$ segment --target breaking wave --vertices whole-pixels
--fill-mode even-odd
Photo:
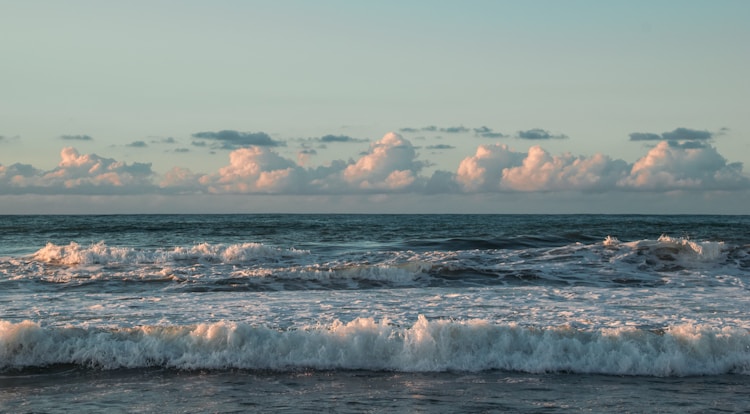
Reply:
[[[283,249],[271,247],[258,243],[247,243],[226,245],[202,243],[189,247],[176,247],[172,249],[162,249],[148,250],[125,247],[115,247],[107,246],[103,241],[89,246],[82,246],[75,242],[65,245],[57,245],[50,243],[32,255],[32,259],[48,263],[66,265],[115,264],[131,264],[164,263],[184,261],[215,263],[244,263],[263,260],[275,260],[307,254],[309,252],[293,249]]]
[[[463,321],[445,320],[428,320],[421,315],[411,327],[396,326],[385,319],[379,322],[371,318],[359,318],[351,321],[283,330],[238,323],[222,322],[189,326],[148,326],[114,329],[71,327],[46,327],[31,321],[16,323],[0,320],[0,371],[67,364],[96,369],[110,370],[124,368],[162,367],[186,370],[209,369],[239,369],[288,371],[308,369],[327,370],[331,369],[418,372],[506,370],[534,373],[553,372],[590,373],[615,375],[671,376],[734,374],[750,375],[750,335],[746,329],[705,327],[687,324],[656,330],[639,329],[634,327],[586,331],[565,327],[522,327],[514,325],[496,325],[481,319]]]
[[[612,236],[591,244],[576,243],[550,248],[446,250],[416,251],[368,250],[346,251],[333,255],[292,248],[275,247],[259,243],[215,244],[202,243],[184,247],[160,248],[139,248],[111,246],[102,241],[85,247],[73,241],[67,245],[48,244],[29,256],[18,258],[0,258],[0,276],[5,273],[10,280],[42,280],[59,284],[77,284],[95,281],[164,281],[193,284],[187,289],[289,290],[312,289],[363,289],[376,287],[536,285],[540,284],[605,286],[636,285],[648,286],[733,284],[745,287],[750,264],[750,247],[728,245],[720,241],[700,241],[663,235],[659,239],[623,242]]]

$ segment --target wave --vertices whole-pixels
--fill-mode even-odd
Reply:
[[[202,243],[189,247],[176,247],[170,250],[166,249],[145,250],[127,247],[113,247],[106,245],[104,241],[88,246],[82,246],[75,242],[65,245],[57,245],[50,243],[32,255],[32,259],[47,263],[65,265],[118,264],[133,264],[166,263],[184,261],[233,264],[264,260],[276,260],[308,254],[310,252],[294,249],[284,249],[267,246],[260,243],[247,243],[226,245]]]
[[[495,325],[485,320],[428,320],[421,315],[412,327],[401,327],[384,320],[378,322],[370,318],[359,318],[347,323],[337,321],[330,325],[281,330],[231,322],[222,322],[189,326],[149,326],[115,329],[75,327],[45,327],[30,321],[15,323],[0,320],[0,370],[5,371],[67,364],[105,370],[128,368],[162,367],[185,370],[214,369],[240,369],[290,371],[307,369],[322,370],[356,370],[420,372],[507,370],[534,373],[554,372],[591,373],[614,375],[667,376],[750,374],[750,335],[746,329],[705,327],[698,325],[681,325],[658,330],[637,329],[632,327],[586,331],[563,327],[530,328],[513,325]]]
[[[353,251],[326,253],[270,246],[259,243],[217,244],[203,243],[185,247],[161,248],[138,248],[110,246],[103,242],[85,246],[72,242],[67,245],[48,244],[26,258],[0,258],[0,276],[6,274],[10,280],[42,280],[58,284],[84,284],[96,281],[160,281],[180,283],[187,290],[289,290],[312,289],[362,289],[382,287],[437,286],[467,286],[547,284],[566,286],[667,286],[679,284],[683,286],[745,285],[750,264],[750,246],[732,246],[720,241],[694,240],[663,235],[655,241],[647,239],[623,242],[612,236],[591,244],[574,243],[554,248],[448,250],[414,251],[409,250]]]

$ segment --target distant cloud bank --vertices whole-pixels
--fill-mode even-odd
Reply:
[[[428,175],[424,173],[430,163],[419,158],[418,148],[398,133],[388,133],[370,146],[358,159],[336,160],[324,166],[304,167],[304,156],[316,153],[312,148],[299,153],[296,161],[284,157],[272,149],[282,144],[264,133],[243,133],[235,131],[204,132],[193,134],[194,138],[205,140],[206,145],[230,150],[227,165],[212,173],[199,173],[178,166],[158,176],[149,163],[126,163],[92,154],[81,154],[72,147],[62,148],[60,162],[56,168],[46,171],[24,164],[0,165],[0,193],[11,194],[331,194],[447,193],[540,192],[570,191],[591,192],[635,191],[729,191],[750,189],[750,179],[742,172],[742,163],[730,163],[708,143],[707,132],[679,128],[669,133],[662,133],[645,155],[633,163],[603,155],[577,156],[568,153],[553,155],[537,144],[523,153],[501,143],[479,145],[474,154],[464,158],[453,171],[438,170]],[[518,134],[533,140],[563,138],[542,130],[528,130]],[[349,136],[323,136],[319,142],[353,142]],[[635,141],[653,141],[637,132]],[[428,149],[455,149],[449,145],[439,145]],[[489,129],[480,129],[477,133],[495,133]],[[137,140],[129,146],[143,146]]]

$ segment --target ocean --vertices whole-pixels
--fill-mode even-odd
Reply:
[[[150,215],[0,216],[0,411],[7,412],[407,412],[748,412],[750,396],[750,216],[544,215],[253,215]]]

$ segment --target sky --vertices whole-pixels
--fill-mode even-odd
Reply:
[[[750,31],[749,1],[479,1],[227,1],[81,1],[0,1],[0,214],[221,213],[566,213],[750,214]]]

